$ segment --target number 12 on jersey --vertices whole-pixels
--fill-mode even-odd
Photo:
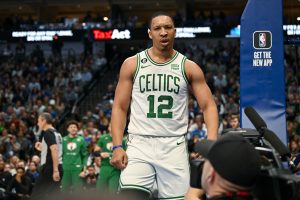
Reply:
[[[156,111],[155,108],[155,95],[149,95],[147,99],[149,103],[149,111],[147,114],[147,118],[172,118],[173,116],[173,112],[169,110],[173,107],[173,100],[172,96],[164,95],[160,95],[158,98],[158,102],[159,104]]]

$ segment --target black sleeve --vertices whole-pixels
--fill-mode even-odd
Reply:
[[[8,184],[6,188],[7,191],[10,192],[11,192],[13,188],[15,188],[16,183],[15,176],[8,182]]]
[[[49,147],[54,144],[56,144],[56,141],[54,133],[50,130],[48,130],[44,132],[43,136],[45,141],[48,146]]]

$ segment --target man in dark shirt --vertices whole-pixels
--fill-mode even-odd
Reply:
[[[31,185],[32,184],[30,179],[26,176],[25,175],[25,169],[22,167],[17,167],[16,172],[16,173],[11,181],[8,186],[7,190],[9,197],[9,199],[25,199],[29,198],[30,195]]]
[[[41,113],[38,118],[38,126],[42,131],[41,140],[35,144],[36,149],[41,150],[41,172],[34,189],[31,199],[41,199],[48,196],[52,195],[56,195],[59,190],[61,177],[62,177],[62,139],[60,134],[55,129],[52,124],[52,119],[51,114],[47,113]]]
[[[243,137],[234,133],[229,133],[216,140],[218,141],[204,140],[200,141],[195,147],[195,151],[204,157],[205,161],[204,162],[201,179],[201,187],[203,190],[191,187],[186,195],[185,200],[193,200],[200,199],[204,193],[209,200],[225,199],[229,200],[236,199],[252,199],[249,192],[255,184],[260,172],[260,158],[259,154],[251,144]]]

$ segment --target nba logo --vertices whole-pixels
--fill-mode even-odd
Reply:
[[[253,47],[256,49],[270,49],[272,46],[272,33],[269,31],[255,31],[253,34]]]
[[[262,48],[266,47],[266,33],[259,33],[259,47],[263,47]]]

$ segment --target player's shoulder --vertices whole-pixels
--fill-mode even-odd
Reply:
[[[187,58],[186,57],[185,63],[185,67],[189,67],[192,68],[196,67],[199,68],[199,65],[197,64],[193,61]]]
[[[137,54],[132,56],[131,56],[125,59],[123,63],[123,67],[125,64],[125,66],[129,65],[130,66],[136,65],[137,61]]]
[[[184,69],[186,74],[189,80],[192,76],[198,75],[203,73],[202,68],[201,70],[201,66],[200,66],[196,63],[193,61],[189,59],[186,59],[185,63],[184,64]]]
[[[121,72],[119,73],[124,74],[133,75],[136,70],[137,64],[137,55],[135,55],[130,57],[129,57],[125,59],[121,67]]]

